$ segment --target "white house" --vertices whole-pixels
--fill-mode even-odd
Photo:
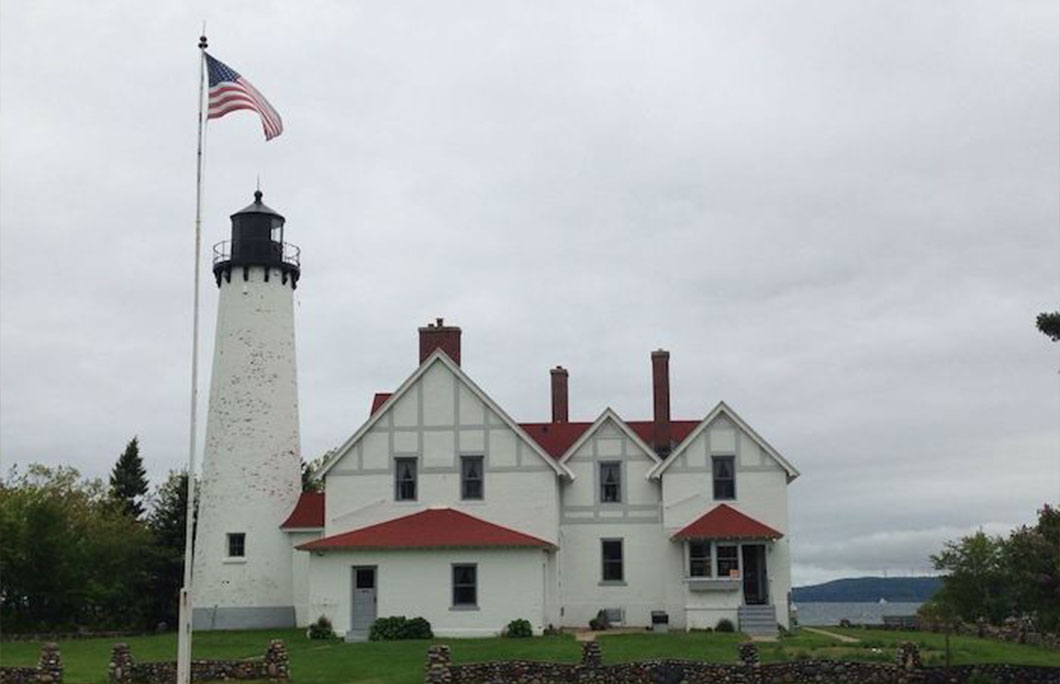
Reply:
[[[194,624],[198,630],[305,625],[324,614],[347,639],[364,638],[376,616],[424,616],[438,635],[493,635],[515,618],[528,619],[537,633],[550,625],[584,627],[603,610],[612,623],[647,627],[660,612],[673,629],[713,627],[724,617],[751,633],[769,633],[789,624],[790,565],[787,488],[799,472],[723,402],[696,421],[670,419],[668,352],[652,352],[653,420],[629,421],[606,407],[592,423],[568,420],[568,371],[552,368],[552,420],[544,423],[518,423],[461,369],[461,329],[438,322],[419,329],[419,365],[393,393],[376,395],[367,420],[332,455],[320,471],[324,492],[299,494],[299,434],[292,295],[301,274],[297,249],[283,242],[285,218],[263,204],[258,191],[254,203],[232,216],[232,240],[216,247],[214,269],[220,297],[193,579]]]
[[[650,626],[653,611],[665,611],[672,629],[713,627],[725,617],[746,631],[775,632],[777,623],[787,627],[790,580],[787,486],[799,473],[723,402],[699,420],[672,421],[669,414],[668,352],[653,352],[654,420],[628,422],[607,407],[593,423],[568,421],[567,370],[552,369],[552,422],[517,423],[460,368],[460,329],[439,322],[420,329],[420,366],[390,395],[377,395],[367,420],[320,469],[325,492],[304,494],[283,528],[290,534],[296,582],[293,598],[299,625],[326,614],[340,633],[361,638],[377,615],[425,616],[439,635],[493,635],[514,618],[527,618],[538,633],[548,625],[583,627],[603,609],[613,622],[631,626]]]

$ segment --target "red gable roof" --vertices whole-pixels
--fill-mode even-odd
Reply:
[[[374,394],[369,415],[373,415],[392,395],[392,393],[376,393]]]
[[[463,548],[506,547],[545,548],[554,546],[550,542],[480,519],[450,508],[424,510],[417,513],[306,543],[296,547],[302,550],[404,548]]]
[[[324,492],[303,492],[293,510],[286,520],[280,525],[281,529],[313,528],[324,527],[325,513],[324,505],[325,497]]]
[[[783,536],[780,532],[740,512],[726,504],[720,504],[675,534],[673,539],[757,539],[761,538],[778,539]]]
[[[520,423],[520,427],[552,457],[558,459],[594,424],[590,422],[569,422],[567,423]],[[693,431],[700,421],[694,420],[672,420],[672,435],[675,443],[680,443]],[[627,421],[626,423],[636,435],[651,446],[653,421],[648,421]]]

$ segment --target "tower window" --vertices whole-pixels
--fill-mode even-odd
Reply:
[[[622,501],[621,488],[621,462],[600,462],[600,501],[604,503],[618,503]]]
[[[735,468],[733,456],[714,456],[712,459],[713,481],[713,498],[716,500],[730,500],[735,499]]]
[[[400,501],[415,501],[417,497],[417,459],[414,457],[395,458],[395,500]]]
[[[233,558],[241,558],[245,557],[245,533],[227,533],[227,556]]]
[[[483,466],[484,458],[481,456],[461,456],[461,498],[465,500],[479,500],[483,499]]]

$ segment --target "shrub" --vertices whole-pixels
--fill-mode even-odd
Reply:
[[[529,621],[525,619],[517,619],[510,621],[503,632],[503,636],[511,638],[522,638],[531,637],[533,634],[531,625]]]
[[[426,619],[419,617],[408,619],[404,616],[392,616],[376,619],[372,625],[369,634],[369,641],[416,639],[429,639],[434,637],[429,623]]]
[[[554,625],[550,624],[542,631],[545,636],[557,636],[563,633],[561,628],[556,628]]]
[[[718,621],[714,631],[721,633],[722,632],[726,633],[730,633],[735,632],[735,628],[733,622],[727,618],[723,618]]]
[[[335,636],[331,622],[326,616],[321,615],[318,620],[310,625],[307,631],[307,635],[309,639],[333,639]]]

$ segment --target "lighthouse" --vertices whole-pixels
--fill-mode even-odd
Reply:
[[[260,189],[249,206],[231,215],[231,239],[214,246],[213,270],[219,293],[216,331],[193,567],[193,624],[195,629],[244,629],[294,626],[291,544],[279,527],[296,503],[302,489],[293,304],[293,292],[300,279],[299,249],[284,242],[285,217],[263,204]]]

